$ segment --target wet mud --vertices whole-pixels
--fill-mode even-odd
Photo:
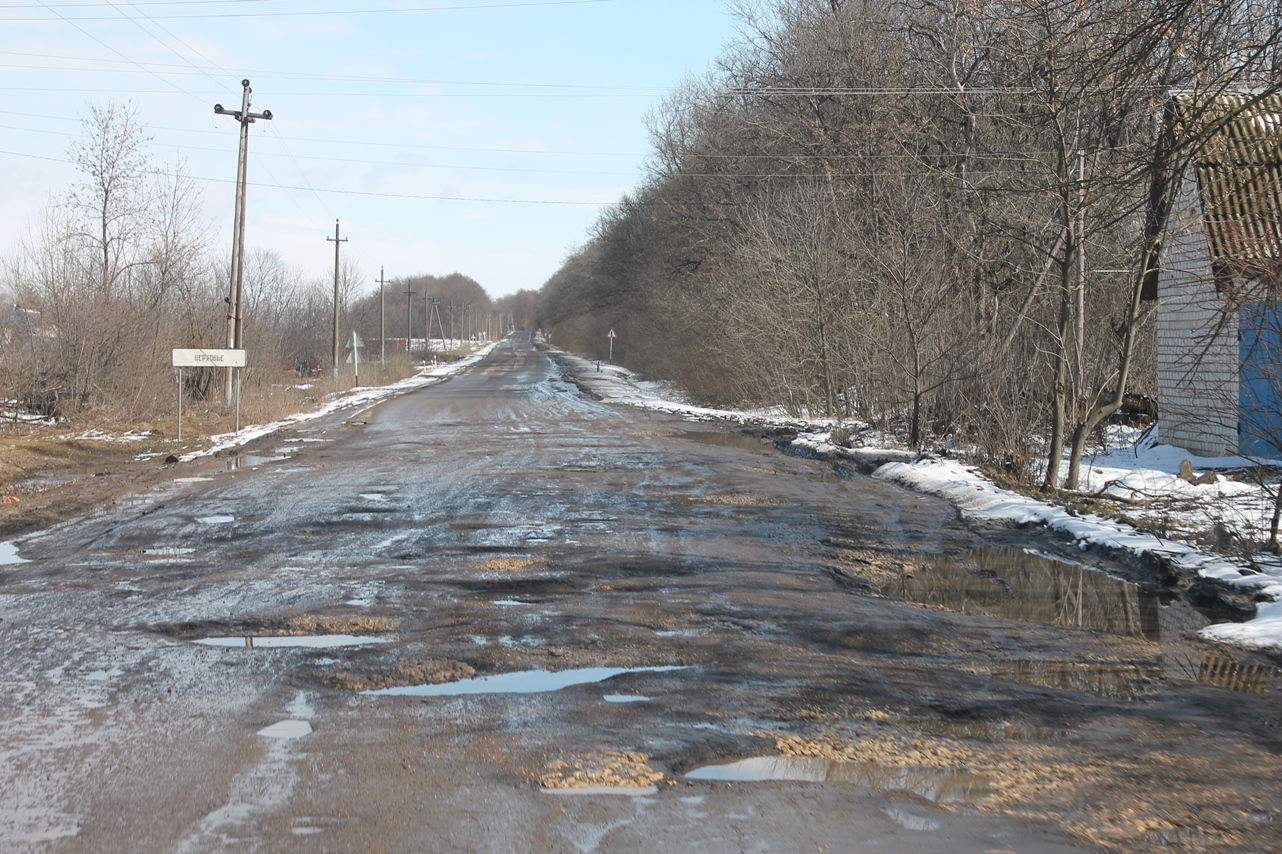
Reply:
[[[345,420],[341,414],[257,450],[263,461],[172,476],[123,503],[17,540],[18,563],[1,566],[0,839],[15,849],[55,842],[59,851],[377,850],[576,851],[612,850],[1185,851],[1282,850],[1278,661],[1198,641],[1209,615],[1132,577],[1106,555],[1075,554],[1040,532],[968,527],[946,503],[774,449],[773,438],[722,439],[719,426],[606,406],[579,391],[544,354],[521,342],[504,346],[468,373]],[[317,639],[317,646],[263,646],[266,638]],[[381,642],[326,647],[330,634]]]

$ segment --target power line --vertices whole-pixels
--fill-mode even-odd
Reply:
[[[495,204],[588,206],[603,207],[618,204],[619,199],[607,201],[456,196],[429,194],[399,193],[331,188],[306,187],[276,183],[250,182],[249,186],[265,189],[281,189],[349,196],[398,199],[416,201],[435,201]],[[914,177],[921,173],[879,171],[841,174],[840,177],[856,178],[897,177]],[[74,162],[67,159],[0,150],[0,154],[61,163]],[[230,179],[186,175],[188,179],[209,183],[222,184],[235,183]],[[821,178],[826,176],[817,174],[787,174],[761,177],[776,177]],[[727,175],[711,175],[706,177],[742,178],[751,177],[732,173]],[[972,172],[977,177],[1007,174],[1000,172]],[[643,206],[670,204],[666,202],[651,203],[633,201]],[[715,203],[728,207],[739,206],[738,202]],[[170,174],[166,172],[155,171],[151,174]]]
[[[626,92],[548,91],[518,93],[498,92],[475,93],[459,92],[416,92],[326,91],[314,90],[310,91],[279,91],[274,93],[277,97],[370,98],[423,98],[560,99],[595,99],[651,97],[659,92],[630,91]],[[0,91],[23,92],[67,92],[126,95],[153,95],[174,94],[168,90],[157,90],[113,88],[58,87],[42,86],[0,86]],[[199,98],[216,97],[222,92],[192,93],[171,84],[172,88],[184,94]],[[155,72],[147,71],[149,75],[168,83],[165,79]]]
[[[617,0],[535,0],[535,2],[518,2],[469,5],[405,7],[399,8],[316,10],[294,11],[155,15],[152,19],[181,20],[318,17],[323,16],[368,15],[461,11],[474,11],[542,7],[570,6],[617,2]],[[62,16],[54,17],[14,17],[0,18],[0,22],[42,22],[68,19]],[[118,21],[127,16],[115,15],[78,15],[73,19],[80,21]],[[54,10],[52,6],[40,4],[25,7],[15,6],[5,7],[13,9],[25,8]]]
[[[323,144],[488,154],[510,154],[528,156],[608,157],[643,158],[654,156],[650,153],[546,149],[520,149],[477,146],[453,146],[406,142],[387,142],[310,137],[296,137],[279,134],[272,128],[273,136],[281,140]],[[715,153],[695,152],[691,156],[701,160],[716,161],[788,160],[792,162],[856,160],[917,160],[919,156],[912,154],[878,154],[862,153],[840,154],[808,154],[796,152],[784,154]],[[971,159],[1009,160],[1022,155],[1055,154],[1051,149],[1024,149],[1019,152],[1008,154],[974,153],[967,156]],[[206,135],[218,133],[210,130],[153,125],[146,125],[149,130]],[[73,118],[4,110],[0,110],[0,115],[12,115],[54,121],[79,122]],[[586,172],[555,170],[526,170],[513,167],[510,171],[547,172],[553,174],[595,174],[607,176],[624,173],[606,172]],[[58,131],[2,125],[6,129],[36,133],[71,136]],[[339,162],[368,163],[372,165],[402,165],[385,161],[331,158]],[[216,150],[193,146],[184,146],[174,143],[152,143],[165,147],[193,150]],[[1125,146],[1092,149],[1096,151],[1117,152],[1128,150]],[[509,171],[498,167],[490,167],[495,171]],[[450,168],[483,168],[459,166]],[[332,159],[307,156],[311,159]],[[944,152],[933,156],[945,157]]]
[[[356,75],[317,74],[263,69],[247,69],[243,72],[259,78],[288,80],[395,84],[408,85],[444,85],[562,90],[595,90],[609,92],[627,92],[649,94],[669,92],[670,87],[654,85],[607,85],[596,83],[544,83],[520,81],[496,81],[462,80]],[[170,74],[205,74],[210,68],[227,73],[218,65],[203,67],[189,62],[185,64],[152,62],[143,63],[130,60],[117,60],[9,51],[0,51],[1,55],[120,65],[155,68]],[[143,73],[134,69],[109,69],[6,63],[0,65],[4,68],[76,72],[80,71],[126,73]],[[182,71],[188,66],[194,71]],[[155,18],[145,17],[153,23]]]
[[[235,4],[269,2],[271,0],[145,0],[142,2],[129,4],[135,6],[186,6]],[[113,2],[85,2],[78,3],[0,4],[0,9],[57,8],[94,8],[109,7],[114,8],[118,5]]]
[[[55,11],[56,19],[68,23],[79,32],[118,56],[126,62],[138,65],[136,61],[121,52],[78,25],[75,21],[66,17]],[[198,96],[184,90],[180,87],[155,72],[147,70],[147,73],[170,86],[171,88],[196,99],[201,100]],[[172,94],[168,90],[156,94]],[[47,4],[42,3],[41,6],[48,8]]]
[[[548,169],[439,163],[422,163],[313,155],[295,155],[290,152],[282,153],[255,151],[255,158],[287,157],[296,162],[300,160],[375,166],[527,174],[573,175],[605,177],[625,177],[637,175],[635,171]],[[948,153],[925,155],[909,153],[862,153],[841,155],[737,155],[733,154],[715,155],[694,154],[695,159],[706,158],[719,161],[752,161],[761,160],[806,162],[811,161],[854,160],[918,162],[951,157]],[[1015,152],[975,152],[967,155],[967,160],[991,162],[1030,162],[1039,155],[1052,156],[1057,153],[1050,149],[1023,149]],[[673,173],[674,177],[701,178],[730,177],[745,179],[763,179],[798,176],[795,172],[765,172],[761,173],[696,171],[678,170]],[[223,152],[223,148],[162,143],[153,140],[150,145],[184,151]],[[56,131],[0,125],[0,129],[73,138],[73,134]],[[833,177],[859,177],[868,173],[824,172]],[[285,137],[275,133],[275,126],[269,126],[269,133],[284,143]],[[1122,148],[1094,150],[1118,151]]]
[[[477,146],[455,146],[402,142],[383,142],[368,140],[352,140],[310,137],[297,137],[281,135],[277,138],[297,142],[306,142],[333,145],[346,145],[401,148],[459,152],[584,157],[590,156],[640,158],[648,155],[632,152],[606,152],[577,150],[501,148]],[[75,122],[80,121],[74,118],[5,110],[0,110],[0,115],[13,115],[52,121]],[[150,130],[207,135],[218,134],[213,130],[152,125],[147,125]],[[35,132],[57,133],[43,130]]]

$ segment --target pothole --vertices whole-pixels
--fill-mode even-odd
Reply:
[[[1211,623],[1214,618],[1169,595],[1164,595],[1109,576],[1085,566],[1062,561],[1021,548],[987,547],[972,551],[959,562],[942,555],[924,557],[919,564],[902,566],[898,572],[881,573],[872,579],[883,594],[963,613],[975,613],[1002,618],[1080,628],[1155,641],[1174,639]]]
[[[157,632],[181,639],[212,646],[233,647],[303,647],[324,648],[391,642],[388,638],[377,636],[397,629],[398,621],[390,617],[301,614],[285,619],[198,622],[157,626]]]
[[[324,649],[360,646],[390,642],[387,638],[338,634],[334,635],[251,636],[237,637],[212,637],[196,639],[195,643],[202,645],[220,647],[270,648],[301,648]]]
[[[289,459],[289,455],[278,455],[272,456],[244,453],[233,456],[227,462],[225,471],[234,471],[244,469],[251,469],[267,463],[285,461]]]
[[[969,801],[984,797],[992,792],[991,780],[987,775],[951,769],[889,766],[873,762],[838,760],[816,757],[759,756],[700,766],[683,775],[689,779],[739,782],[788,781],[848,783],[879,791],[906,791],[935,802]]]
[[[379,672],[356,672],[348,671],[326,672],[320,675],[321,680],[337,688],[344,690],[366,692],[400,686],[415,686],[453,682],[466,679],[475,675],[475,669],[466,663],[452,660],[428,658],[419,660],[397,663],[389,669]]]
[[[482,562],[480,566],[481,571],[490,572],[511,572],[537,568],[542,568],[547,563],[543,558],[528,556],[506,556],[508,557],[493,558]]]
[[[652,794],[657,791],[656,784],[664,778],[664,774],[652,768],[647,754],[633,751],[615,751],[557,760],[548,763],[539,779],[543,791],[554,794],[606,794],[639,795]]]
[[[14,565],[29,562],[30,561],[19,556],[18,551],[18,546],[12,542],[0,542],[0,565]]]
[[[305,720],[287,719],[258,730],[256,734],[261,737],[280,739],[295,739],[310,735],[313,731],[309,722]]]
[[[400,686],[361,692],[366,695],[383,696],[453,696],[483,694],[524,694],[553,692],[576,685],[601,682],[623,674],[672,671],[686,669],[681,666],[658,666],[656,667],[620,668],[595,667],[557,671],[535,670],[505,673],[443,683]]]
[[[673,437],[719,447],[727,447],[751,451],[757,453],[767,453],[775,450],[772,439],[760,438],[739,434],[709,431],[683,431],[673,434]]]
[[[766,496],[743,493],[725,493],[693,496],[685,499],[692,503],[726,506],[748,507],[753,506],[779,506],[783,504],[782,500]]]

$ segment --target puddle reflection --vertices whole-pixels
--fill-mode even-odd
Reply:
[[[454,696],[480,694],[525,693],[543,693],[556,691],[570,686],[600,682],[618,675],[631,673],[662,672],[686,669],[680,666],[660,666],[633,668],[587,668],[559,671],[531,670],[492,675],[443,683],[402,686],[360,692],[367,695],[384,696]]]
[[[1041,687],[1073,691],[1116,701],[1131,701],[1143,696],[1149,684],[1164,679],[1167,673],[1161,668],[1129,665],[1054,661],[1017,660],[997,663],[986,668],[987,674],[995,678]]]
[[[751,782],[774,780],[853,783],[879,791],[907,791],[936,802],[960,801],[982,797],[991,792],[991,779],[984,775],[959,770],[887,766],[872,762],[840,761],[810,757],[789,757],[767,756],[701,766],[685,774],[686,778],[718,781]]]
[[[29,562],[29,560],[19,556],[17,545],[9,540],[5,542],[0,542],[0,565],[14,565]]]
[[[289,459],[288,455],[267,456],[245,453],[234,455],[227,463],[225,471],[234,471],[254,468],[270,462],[281,462]]]
[[[729,433],[710,431],[682,431],[674,434],[673,437],[720,447],[729,447],[756,452],[770,451],[774,449],[772,439],[748,436],[736,433]]]
[[[1244,664],[1222,654],[1193,650],[1166,651],[1161,658],[1169,674],[1238,693],[1261,695],[1270,693],[1282,680],[1282,670],[1266,664]]]
[[[932,556],[883,585],[881,593],[960,612],[1086,629],[1154,641],[1175,639],[1211,623],[1215,619],[1174,597],[1162,595],[1080,565],[1071,564],[1018,548],[984,547],[968,553],[961,564],[946,556]]]
[[[303,648],[324,649],[366,645],[389,642],[387,638],[344,635],[336,635],[216,637],[197,639],[195,643],[208,646],[225,647],[270,648]]]

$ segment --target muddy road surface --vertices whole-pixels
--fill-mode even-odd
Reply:
[[[970,528],[944,503],[814,461],[789,457],[751,435],[593,402],[547,353],[509,341],[465,374],[361,413],[281,436],[236,458],[176,466],[165,484],[21,539],[0,570],[0,850],[126,852],[289,851],[1014,851],[1281,850],[1278,672],[1271,662],[1199,643],[1193,633],[1211,617],[1163,593],[1101,575],[1134,571],[1028,530]]]

